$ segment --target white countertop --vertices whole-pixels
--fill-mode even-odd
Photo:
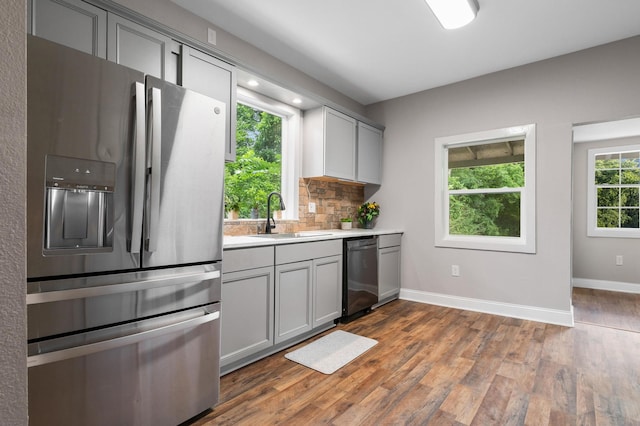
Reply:
[[[278,237],[278,234],[272,234],[274,237],[256,235],[236,236],[224,236],[223,245],[223,249],[230,249],[285,244],[347,238],[363,236],[392,234],[403,233],[403,230],[395,229],[367,229],[357,228],[350,230],[333,229],[327,230],[303,231],[295,233],[298,236],[287,238]]]

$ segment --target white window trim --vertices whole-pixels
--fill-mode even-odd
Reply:
[[[526,125],[445,137],[435,138],[435,246],[440,247],[528,253],[536,253],[536,186],[536,128],[535,124]],[[525,141],[524,145],[525,159],[525,188],[507,188],[508,193],[521,191],[521,215],[520,219],[521,237],[508,237],[453,235],[449,234],[449,195],[459,192],[448,189],[448,148],[462,145],[485,144],[504,139],[523,137]],[[489,189],[482,189],[484,193],[494,191]],[[506,191],[499,188],[497,191]]]
[[[282,118],[282,140],[281,147],[282,151],[281,162],[281,192],[286,208],[282,213],[281,219],[290,220],[298,220],[299,195],[300,157],[301,135],[302,127],[300,110],[260,94],[237,86],[237,101],[243,104],[261,109]]]
[[[592,237],[627,238],[640,238],[640,229],[620,228],[601,228],[597,227],[597,188],[595,184],[595,156],[603,154],[625,153],[627,152],[640,151],[640,145],[629,145],[613,147],[597,148],[588,150],[588,167],[587,204],[587,236]],[[638,186],[636,185],[629,185],[632,187]],[[626,185],[620,185],[622,188]]]

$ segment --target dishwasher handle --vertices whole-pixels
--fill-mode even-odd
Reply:
[[[347,246],[347,250],[351,251],[358,250],[363,250],[368,249],[377,248],[378,243],[378,239],[376,235],[376,237],[367,237],[358,239],[348,240],[346,241]]]

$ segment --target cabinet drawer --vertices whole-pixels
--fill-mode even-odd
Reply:
[[[223,253],[223,273],[227,273],[249,269],[273,266],[274,262],[274,246],[266,246],[264,247],[259,247],[231,250],[225,250]]]
[[[378,247],[381,248],[396,246],[400,246],[401,242],[402,234],[390,234],[388,235],[380,235],[378,241]]]
[[[301,261],[342,254],[342,239],[337,239],[335,240],[330,240],[304,243],[280,245],[276,246],[276,250],[275,257],[277,265]]]

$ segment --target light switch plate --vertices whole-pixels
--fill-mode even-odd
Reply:
[[[314,202],[310,202],[308,206],[308,209],[309,213],[315,213],[316,211],[316,204]]]
[[[211,28],[208,28],[207,41],[211,44],[216,45],[217,41],[217,35],[216,31]]]

